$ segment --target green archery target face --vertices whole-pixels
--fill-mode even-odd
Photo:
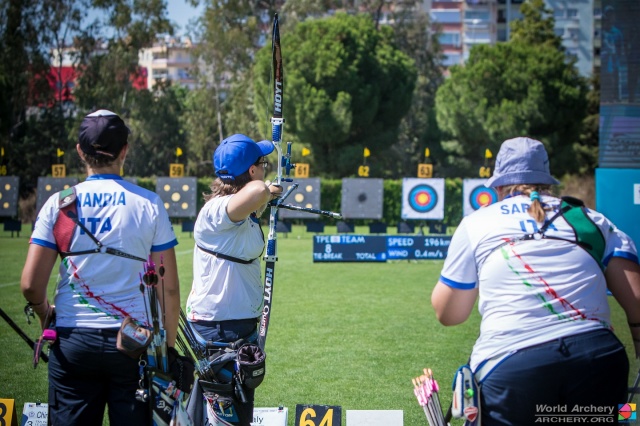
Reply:
[[[291,193],[284,201],[284,204],[307,208],[320,209],[320,188],[321,182],[320,178],[299,178],[294,181],[298,184],[298,188]],[[277,210],[280,219],[316,219],[318,215],[310,213],[292,210],[282,209]],[[292,183],[284,183],[283,190],[285,193],[292,185]]]
[[[344,219],[382,219],[383,215],[383,179],[373,178],[343,178],[342,183],[341,212]]]
[[[4,176],[0,178],[0,216],[13,217],[17,215],[19,181],[19,177],[15,176]]]
[[[171,218],[187,218],[196,217],[197,213],[196,198],[197,181],[196,177],[173,178],[167,177],[158,177],[156,185],[156,192],[162,200]]]
[[[433,219],[442,220],[444,217],[444,179],[440,178],[427,179],[421,178],[403,178],[402,210],[401,215],[402,219]]]
[[[36,204],[36,210],[38,213],[44,204],[49,198],[52,195],[58,192],[78,184],[78,179],[74,177],[57,178],[49,177],[39,177],[38,180]]]

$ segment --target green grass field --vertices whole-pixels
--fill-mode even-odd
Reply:
[[[403,410],[405,425],[427,425],[426,418],[413,393],[412,378],[420,375],[425,367],[431,368],[440,385],[443,410],[447,408],[451,399],[450,386],[455,370],[466,361],[479,330],[479,316],[476,311],[464,325],[446,328],[438,323],[430,304],[430,294],[438,278],[442,261],[402,261],[377,264],[367,263],[312,263],[312,235],[295,226],[292,233],[278,235],[278,258],[275,271],[272,313],[267,342],[267,377],[256,393],[256,407],[289,407],[289,426],[294,426],[296,404],[336,405],[342,407],[344,425],[347,410]],[[32,352],[7,323],[0,318],[0,398],[15,399],[19,416],[25,402],[47,402],[47,365],[43,362],[35,371],[31,365]],[[29,231],[15,239],[7,232],[0,232],[0,306],[32,338],[40,333],[37,324],[27,325],[23,312],[24,300],[19,290],[19,281],[28,246]],[[191,286],[193,239],[187,234],[179,234],[178,261],[183,306]],[[610,298],[615,326],[630,355],[633,349],[625,318],[615,301]],[[636,378],[638,363],[633,361],[630,381]],[[327,233],[335,233],[335,228],[326,227]],[[54,275],[50,281],[50,291],[54,285]]]

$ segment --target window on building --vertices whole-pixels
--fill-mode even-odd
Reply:
[[[460,41],[460,32],[444,32],[439,35],[439,41],[441,45],[445,45],[460,46],[461,42]]]
[[[470,23],[470,21],[474,21],[475,20],[483,22],[489,22],[490,18],[490,14],[489,11],[481,11],[467,10],[464,15],[465,21],[466,22]]]
[[[431,9],[431,17],[434,22],[441,23],[461,23],[461,11],[457,10]]]
[[[577,40],[579,37],[580,32],[578,28],[569,28],[568,31],[568,37],[574,40]]]
[[[554,9],[554,10],[553,14],[555,19],[563,19],[565,16],[565,11],[562,9]]]
[[[500,42],[506,42],[507,40],[507,33],[506,29],[498,29],[497,32],[497,41]]]
[[[491,42],[491,37],[489,31],[485,30],[476,30],[472,28],[472,29],[466,31],[464,38],[465,43],[470,44],[487,44]]]
[[[155,79],[160,79],[167,78],[168,76],[168,71],[165,69],[153,69],[152,73],[152,77]]]
[[[554,28],[554,32],[556,36],[561,37],[565,36],[564,35],[564,28]]]
[[[167,59],[167,51],[165,50],[161,50],[163,51],[154,52],[153,55],[153,60],[158,60]]]
[[[445,55],[443,61],[443,65],[445,66],[449,66],[456,65],[461,63],[462,55],[459,53],[449,53],[445,52]]]
[[[567,58],[573,60],[577,61],[578,59],[578,50],[576,49],[566,49],[565,54]]]
[[[571,8],[566,10],[567,14],[567,18],[576,18],[578,15],[578,10],[576,9]]]

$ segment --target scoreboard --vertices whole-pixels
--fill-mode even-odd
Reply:
[[[442,259],[446,257],[451,237],[443,235],[417,236],[389,236],[367,235],[315,235],[313,242],[313,262],[385,262],[389,260],[403,260]]]

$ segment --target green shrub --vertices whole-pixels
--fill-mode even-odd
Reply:
[[[395,227],[401,221],[402,199],[402,179],[396,180],[383,180],[383,220],[388,226]],[[447,226],[456,227],[462,218],[462,178],[445,179],[445,212],[443,221]],[[341,212],[342,179],[321,179],[320,197],[321,201],[320,209],[337,212]],[[212,178],[198,178],[197,183],[197,212],[201,209],[204,204],[203,194],[209,192],[209,188]],[[155,192],[156,178],[138,178],[138,185]],[[367,225],[375,220],[359,219],[353,221],[356,226]],[[329,225],[334,224],[336,220],[326,217],[319,217],[318,219]],[[295,220],[294,223],[303,224],[303,220]]]

